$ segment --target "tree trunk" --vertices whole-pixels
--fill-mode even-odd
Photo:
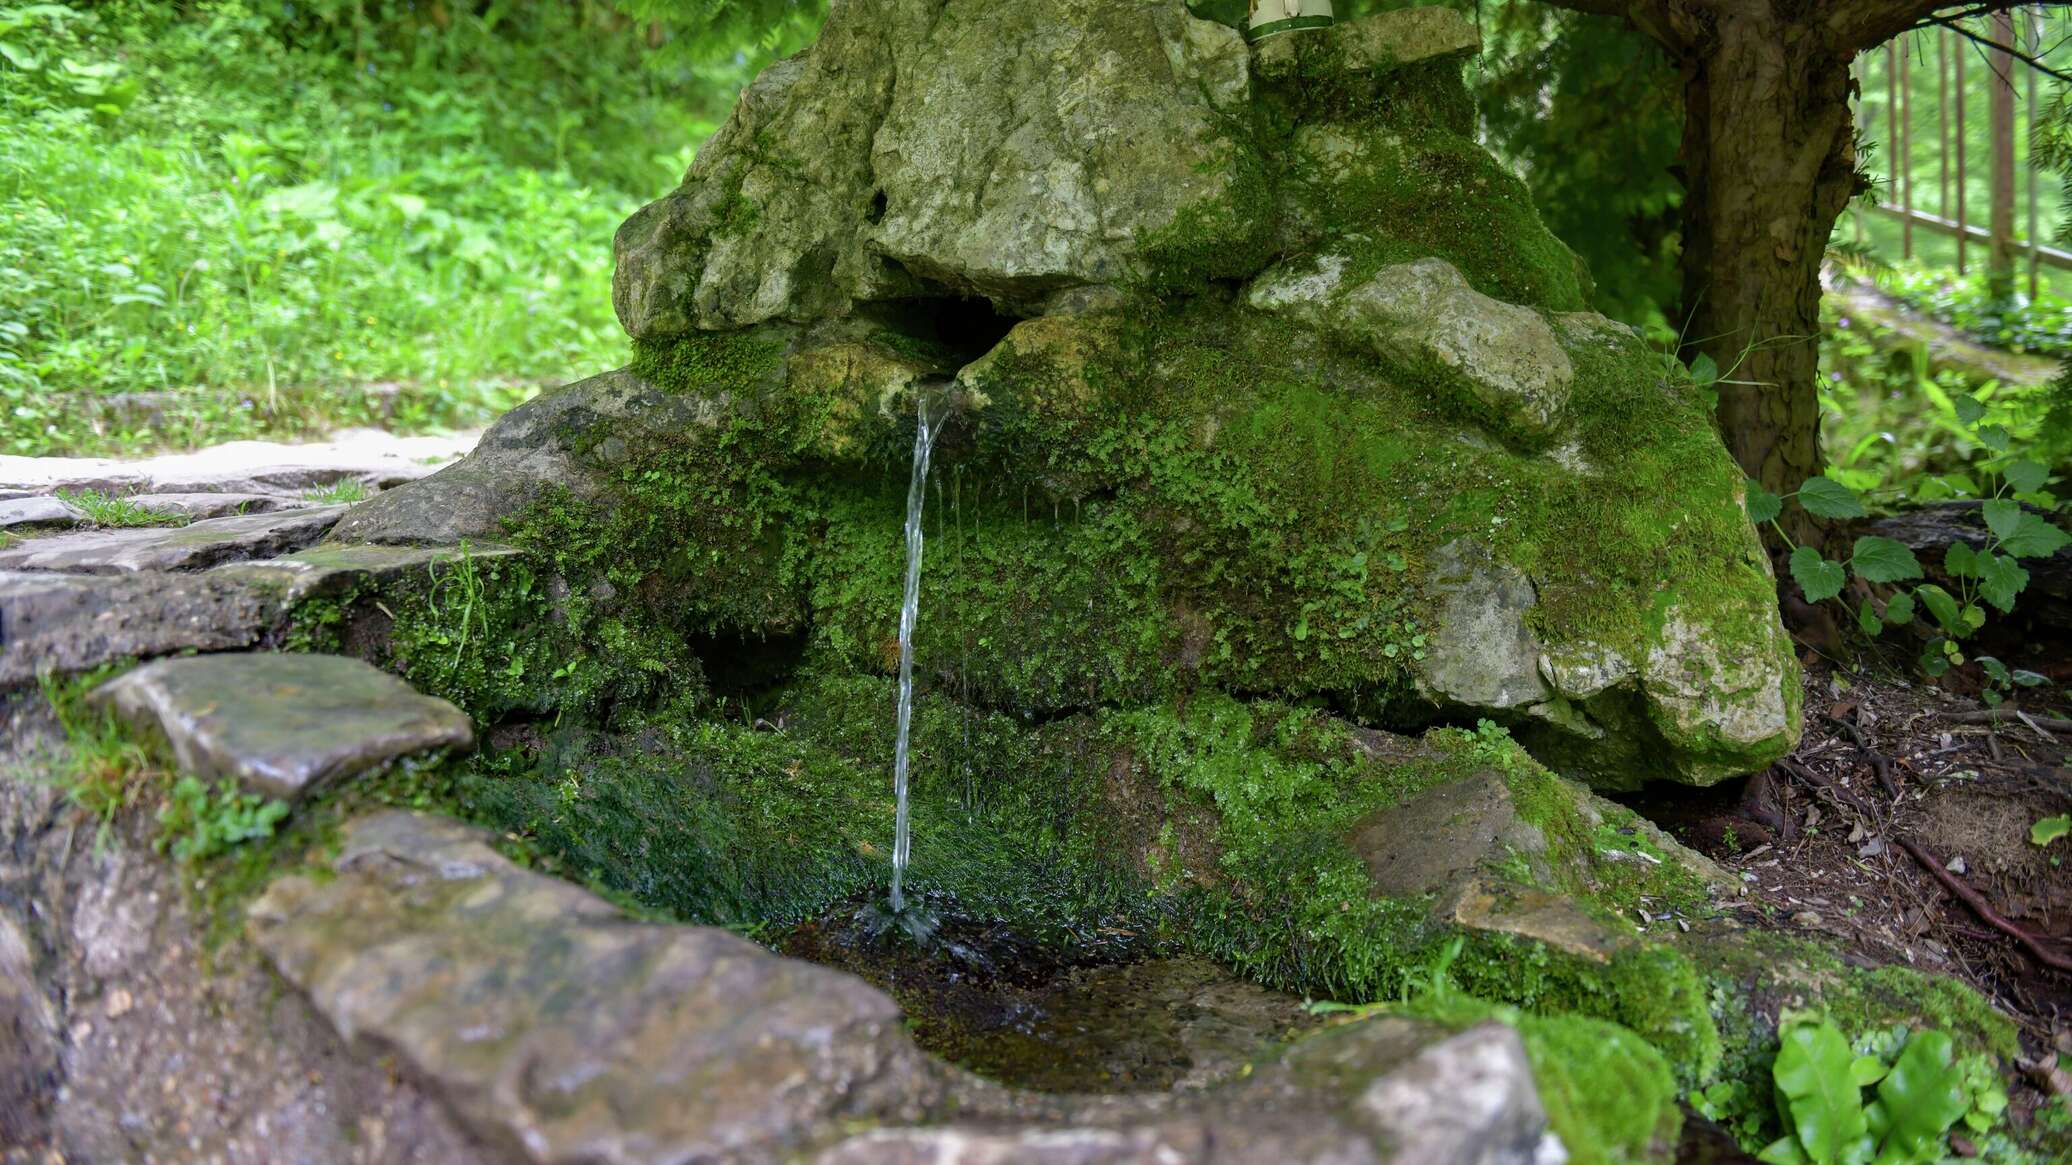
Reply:
[[[1766,0],[1720,0],[1707,11],[1702,26],[1683,29],[1686,109],[1683,149],[1686,181],[1683,252],[1687,355],[1709,354],[1720,368],[1718,418],[1725,442],[1743,469],[1764,488],[1784,496],[1823,469],[1817,395],[1820,267],[1832,229],[1856,188],[1854,144],[1849,106],[1851,56],[1809,26],[1783,19]],[[1792,504],[1781,520],[1795,541],[1821,544],[1820,525]]]
[[[1996,47],[1988,56],[1991,68],[1989,113],[1992,142],[1992,197],[1990,215],[1989,288],[1994,299],[2002,302],[2012,297],[2014,285],[2015,135],[2013,65],[2014,26],[2011,12],[2001,11],[1991,17],[1991,37]]]

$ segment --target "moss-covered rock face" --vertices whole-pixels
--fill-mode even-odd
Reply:
[[[1318,700],[1371,725],[1496,718],[1556,769],[1613,788],[1657,778],[1705,783],[1767,764],[1798,732],[1796,668],[1775,616],[1774,581],[1740,505],[1741,484],[1694,389],[1629,331],[1584,311],[1587,279],[1534,215],[1523,186],[1474,145],[1457,62],[1473,30],[1436,10],[1386,14],[1255,50],[1171,0],[1095,5],[1082,0],[854,0],[835,6],[820,44],[761,77],[680,188],[620,232],[619,305],[639,354],[631,368],[539,400],[505,419],[461,467],[357,509],[340,537],[376,541],[502,539],[551,557],[559,574],[704,636],[801,637],[861,672],[891,667],[903,546],[898,499],[918,396],[958,412],[938,453],[918,647],[921,672],[986,707],[1047,715],[1144,704],[1209,689]]]

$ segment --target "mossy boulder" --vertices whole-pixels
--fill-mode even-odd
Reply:
[[[1457,61],[1471,32],[1454,15],[1385,13],[1287,47],[1254,49],[1171,0],[1096,6],[1077,0],[858,0],[836,5],[820,43],[761,77],[676,191],[620,232],[619,306],[637,347],[632,368],[546,396],[505,419],[460,467],[356,509],[337,536],[364,541],[502,540],[550,554],[563,573],[610,568],[612,584],[699,635],[800,637],[846,668],[890,668],[904,546],[898,523],[917,398],[954,412],[937,452],[918,647],[920,673],[994,709],[1049,715],[1146,704],[1213,689],[1319,701],[1370,725],[1496,718],[1557,770],[1612,788],[1658,778],[1704,784],[1763,766],[1799,732],[1797,668],[1775,614],[1774,579],[1740,504],[1742,484],[1693,385],[1631,332],[1585,311],[1587,278],[1534,214],[1523,187],[1475,145]]]

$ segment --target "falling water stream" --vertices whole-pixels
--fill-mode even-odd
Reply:
[[[909,860],[910,840],[908,784],[910,755],[909,743],[912,706],[913,635],[918,616],[919,592],[924,537],[922,522],[930,457],[935,436],[925,397],[917,394],[918,416],[905,523],[906,568],[898,635],[899,647],[898,693],[894,771],[896,810],[889,905],[895,915],[905,910],[902,886],[904,872]]]

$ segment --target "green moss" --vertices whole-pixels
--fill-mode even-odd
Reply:
[[[1351,251],[1348,278],[1359,282],[1383,267],[1426,257],[1440,257],[1458,269],[1474,289],[1501,300],[1560,312],[1587,307],[1574,254],[1541,223],[1526,186],[1469,137],[1432,126],[1392,132],[1364,121],[1306,125],[1295,137],[1288,178],[1295,200],[1316,216],[1314,235]]]
[[[1388,1009],[1393,1013],[1431,1020],[1459,1029],[1490,1021],[1506,1023],[1519,1031],[1551,1129],[1560,1137],[1574,1165],[1622,1165],[1671,1159],[1682,1122],[1677,1082],[1664,1055],[1630,1030],[1617,1024],[1571,1015],[1536,1014],[1451,991],[1433,992]]]
[[[423,579],[394,587],[380,601],[395,617],[387,639],[391,663],[420,690],[451,700],[478,721],[491,723],[512,713],[599,715],[618,705],[648,701],[663,694],[694,701],[705,689],[702,668],[668,614],[636,601],[613,604],[597,578],[586,578],[580,590],[563,582],[569,574],[545,575],[535,561],[554,561],[555,553],[541,548],[537,559],[463,557],[431,568]],[[544,535],[551,525],[552,502],[534,514],[528,541]]]
[[[634,342],[630,368],[644,380],[672,392],[687,393],[736,390],[761,383],[782,367],[783,347],[765,331],[754,330],[741,332],[698,332],[667,340],[639,339]]]

